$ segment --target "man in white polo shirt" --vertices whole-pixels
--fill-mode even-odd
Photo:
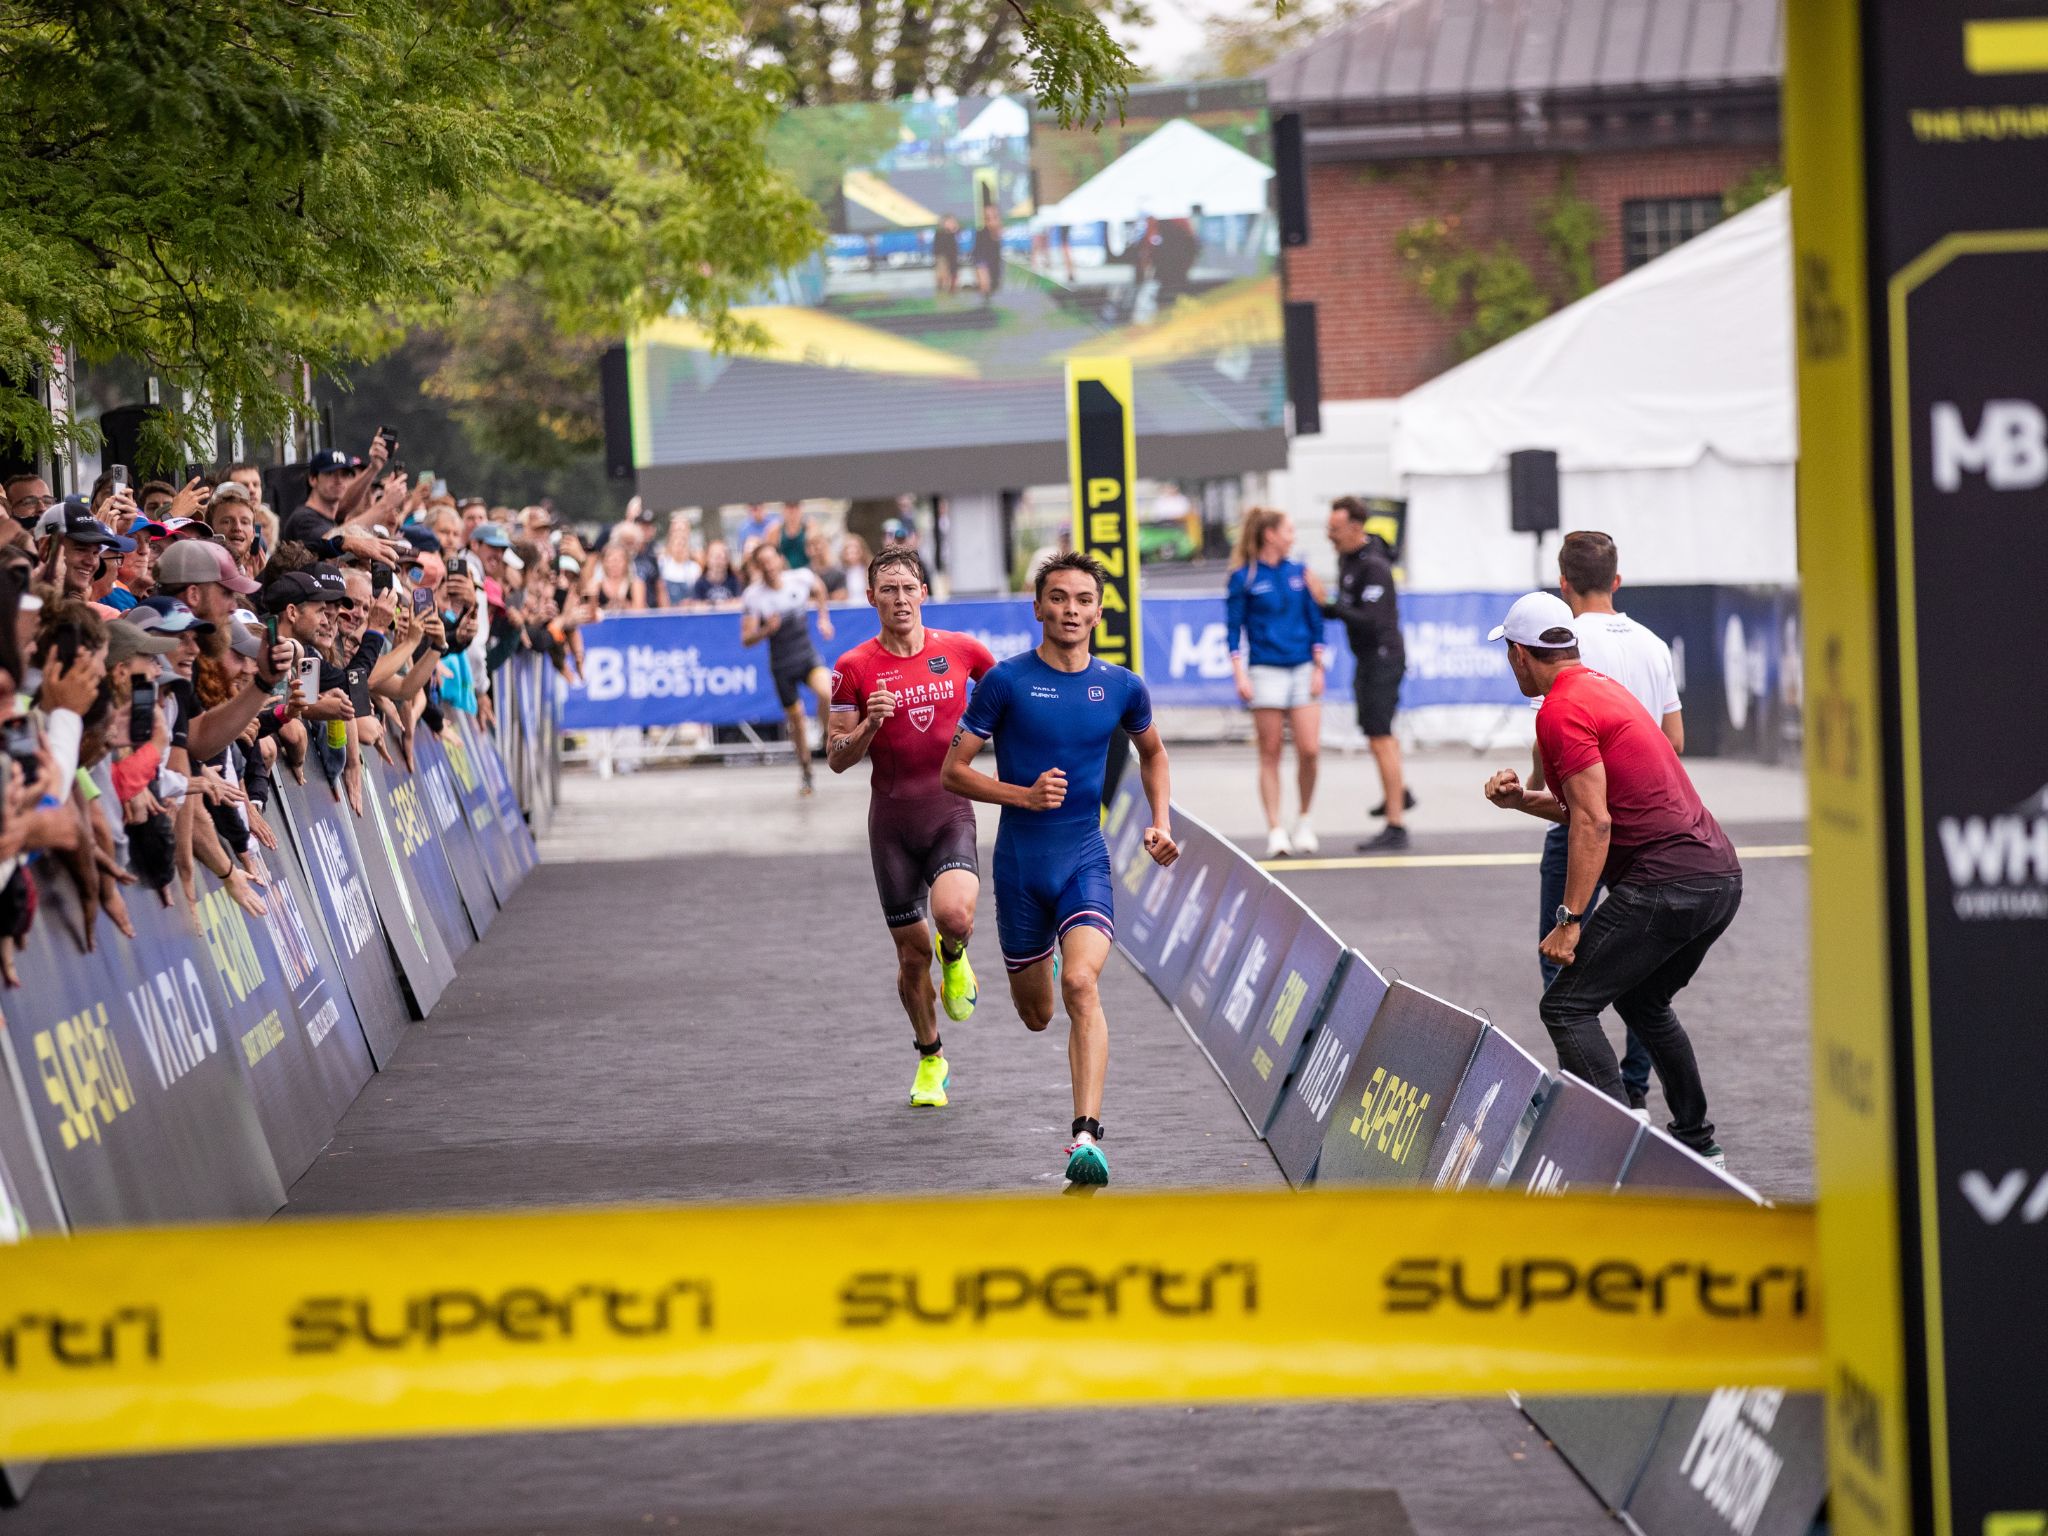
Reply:
[[[1566,534],[1559,551],[1560,594],[1573,612],[1582,664],[1621,683],[1644,707],[1679,754],[1684,750],[1683,719],[1670,648],[1659,636],[1615,609],[1613,594],[1621,585],[1616,544],[1605,532],[1578,530]],[[1547,830],[1540,868],[1539,935],[1550,933],[1565,890],[1568,849],[1565,827],[1554,824]],[[1630,1032],[1620,1068],[1629,1104],[1639,1109],[1645,1104],[1651,1068],[1650,1054]],[[1560,967],[1538,956],[1546,990]],[[1532,772],[1531,788],[1543,787],[1540,754]]]

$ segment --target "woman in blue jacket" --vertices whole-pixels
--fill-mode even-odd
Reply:
[[[1320,714],[1325,658],[1320,583],[1291,555],[1296,531],[1287,513],[1269,508],[1248,509],[1240,532],[1227,592],[1228,638],[1239,696],[1251,707],[1258,747],[1260,796],[1269,828],[1267,858],[1316,853],[1319,845],[1309,818],[1319,763]],[[1280,772],[1284,731],[1294,737],[1300,810],[1291,832],[1283,820]]]

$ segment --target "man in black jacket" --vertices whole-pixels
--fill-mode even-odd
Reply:
[[[1358,844],[1359,851],[1399,850],[1409,846],[1404,811],[1415,803],[1405,786],[1400,748],[1392,728],[1405,663],[1390,549],[1384,540],[1367,531],[1368,510],[1358,498],[1347,496],[1334,501],[1327,532],[1340,557],[1337,593],[1324,612],[1344,622],[1355,659],[1354,698],[1360,728],[1367,738],[1383,784],[1383,803],[1372,814],[1385,817],[1387,825],[1375,836]]]

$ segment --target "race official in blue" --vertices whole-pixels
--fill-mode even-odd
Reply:
[[[1053,557],[1036,574],[1034,612],[1043,629],[1040,646],[1000,663],[980,680],[941,771],[945,790],[1002,808],[993,869],[998,931],[1015,1006],[1027,1029],[1043,1032],[1054,1018],[1056,980],[1069,1018],[1068,1047],[1075,1119],[1065,1175],[1071,1185],[1102,1185],[1109,1181],[1100,1119],[1108,1051],[1108,1031],[1097,984],[1115,932],[1110,856],[1099,823],[1109,746],[1119,728],[1131,737],[1151,815],[1142,843],[1156,863],[1169,866],[1179,855],[1171,833],[1168,757],[1152,718],[1149,692],[1136,673],[1090,656],[1089,644],[1101,614],[1104,569],[1090,556],[1076,552]],[[990,739],[995,741],[997,774],[992,777],[972,765]]]
[[[1260,797],[1269,828],[1267,858],[1315,854],[1320,847],[1309,818],[1318,775],[1321,710],[1326,660],[1322,595],[1313,574],[1291,556],[1296,534],[1292,520],[1284,511],[1254,507],[1245,514],[1228,583],[1226,603],[1229,646],[1239,695],[1252,711],[1258,748]],[[1290,832],[1283,815],[1281,764],[1285,733],[1292,731],[1295,745],[1299,812]]]

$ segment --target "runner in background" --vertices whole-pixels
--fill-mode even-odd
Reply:
[[[1356,845],[1361,852],[1405,849],[1409,843],[1404,813],[1416,803],[1406,786],[1401,751],[1392,727],[1405,668],[1405,648],[1399,622],[1390,546],[1366,527],[1370,512],[1358,498],[1346,496],[1334,502],[1326,531],[1339,556],[1338,592],[1324,612],[1344,622],[1356,664],[1353,687],[1357,720],[1372,752],[1383,785],[1382,804],[1370,814],[1387,820],[1379,834]]]
[[[869,837],[878,894],[897,954],[897,986],[920,1056],[909,1099],[913,1107],[945,1107],[949,1070],[936,1020],[931,968],[935,951],[941,966],[940,995],[948,1018],[958,1023],[972,1016],[979,988],[966,954],[979,890],[976,822],[971,805],[939,782],[949,743],[967,704],[969,687],[995,664],[990,651],[973,636],[924,628],[921,609],[930,596],[928,573],[914,550],[885,550],[870,566],[869,598],[879,615],[880,635],[842,654],[833,673],[826,756],[833,772],[841,774],[866,757],[872,762]]]
[[[1676,752],[1684,751],[1683,718],[1670,648],[1659,636],[1615,609],[1613,594],[1621,586],[1617,549],[1609,534],[1577,529],[1565,536],[1559,551],[1560,592],[1574,616],[1582,664],[1621,683],[1655,719]],[[1539,874],[1539,936],[1548,935],[1564,897],[1569,843],[1564,825],[1552,824],[1546,832]],[[1652,1059],[1632,1030],[1620,1066],[1629,1105],[1639,1110],[1646,1105]],[[1538,955],[1545,989],[1556,979],[1560,967],[1546,956]],[[1529,787],[1544,788],[1540,750],[1535,753]]]
[[[976,689],[945,762],[942,782],[949,791],[1003,808],[994,858],[998,930],[1015,1006],[1028,1029],[1043,1032],[1053,1019],[1057,977],[1070,1021],[1068,1047],[1075,1117],[1065,1173],[1070,1186],[1108,1183],[1101,1115],[1109,1032],[1097,985],[1115,931],[1110,859],[1099,821],[1109,742],[1119,728],[1131,736],[1151,813],[1143,847],[1158,864],[1169,865],[1179,856],[1171,832],[1168,757],[1153,720],[1148,690],[1134,673],[1089,655],[1089,642],[1101,613],[1103,567],[1078,551],[1049,560],[1036,577],[1034,610],[1044,634],[1040,646],[996,665]],[[991,736],[996,742],[997,776],[981,773],[971,765]]]
[[[1237,690],[1253,715],[1259,761],[1259,795],[1269,825],[1266,858],[1316,854],[1319,844],[1309,819],[1318,771],[1325,654],[1320,589],[1311,574],[1291,556],[1296,531],[1287,513],[1269,508],[1251,508],[1244,516],[1227,588],[1227,634]],[[1291,834],[1284,821],[1280,770],[1285,731],[1294,735],[1300,813]]]
[[[814,794],[810,747],[799,689],[808,686],[816,699],[821,729],[829,735],[830,679],[813,643],[804,615],[805,606],[815,605],[820,633],[829,640],[834,632],[823,585],[807,570],[790,570],[772,542],[756,545],[746,565],[753,579],[742,594],[742,642],[750,646],[767,639],[771,672],[779,702],[784,710],[801,777],[800,795]]]

